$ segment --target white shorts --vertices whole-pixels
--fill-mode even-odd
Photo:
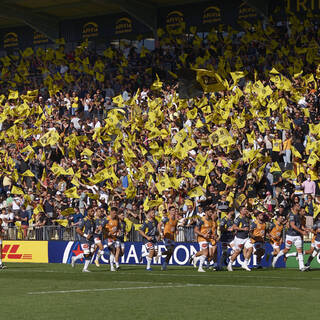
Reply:
[[[114,248],[116,244],[116,241],[112,239],[107,238],[109,239],[107,239],[107,244],[108,248]]]
[[[249,238],[242,239],[240,238],[235,237],[233,241],[234,244],[233,249],[236,250],[241,251],[245,246],[246,242],[250,242],[251,243]]]
[[[200,241],[199,244],[200,250],[207,249],[209,248],[209,242],[205,241]]]
[[[116,241],[115,242],[115,248],[121,248],[123,251],[125,247],[125,243],[118,240]]]
[[[302,248],[302,240],[301,236],[294,236],[286,235],[285,244],[285,246],[288,250],[293,245],[297,248]]]
[[[99,237],[95,237],[94,239],[94,243],[97,244],[102,243],[101,239]]]
[[[275,251],[275,249],[279,249],[280,247],[280,246],[277,242],[273,242],[275,243],[272,243],[272,247]]]
[[[90,245],[89,243],[82,243],[81,246],[82,249],[84,254],[86,255],[94,252],[94,245]]]
[[[152,242],[148,242],[144,244],[145,247],[148,253],[150,250],[154,250],[157,251],[158,248],[156,244]]]

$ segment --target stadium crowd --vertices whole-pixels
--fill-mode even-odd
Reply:
[[[319,67],[319,30],[317,19],[300,20],[294,16],[290,16],[287,23],[243,23],[241,33],[229,27],[199,36],[195,28],[190,28],[190,34],[171,34],[158,29],[159,42],[155,50],[139,49],[126,44],[118,48],[110,46],[101,54],[89,50],[87,41],[71,52],[65,52],[64,41],[59,39],[56,49],[28,49],[1,58],[0,113],[0,196],[2,225],[8,239],[17,237],[15,225],[21,232],[21,237],[27,239],[30,227],[40,231],[43,226],[60,225],[64,228],[79,225],[90,207],[105,214],[114,206],[124,213],[128,232],[144,223],[146,213],[152,208],[156,208],[156,217],[160,220],[167,215],[172,206],[176,207],[180,226],[196,226],[198,217],[204,216],[207,208],[217,211],[218,223],[232,210],[238,215],[240,206],[246,206],[254,217],[263,212],[263,220],[271,222],[278,215],[288,216],[293,204],[298,203],[306,212],[306,225],[311,227],[320,210],[319,167],[320,145],[318,139],[320,132]],[[193,68],[201,90],[194,93],[193,88],[184,90],[181,77]],[[36,239],[43,239],[43,234],[39,231]]]

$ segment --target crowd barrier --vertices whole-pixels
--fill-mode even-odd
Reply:
[[[53,240],[68,241],[78,241],[80,240],[79,236],[76,231],[76,227],[64,227],[59,225],[57,226],[54,225],[50,226],[46,226],[40,227],[30,226],[26,228],[23,228],[19,226],[10,227],[5,229],[4,240],[24,240],[49,241]],[[178,227],[178,231],[176,237],[176,242],[195,242],[196,240],[194,231],[194,227]],[[142,237],[137,230],[136,231],[133,226],[130,232],[129,232],[127,237],[127,241],[133,242],[137,242],[142,241]]]

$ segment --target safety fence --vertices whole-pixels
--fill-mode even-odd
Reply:
[[[26,240],[49,241],[79,241],[80,237],[76,231],[76,226],[65,227],[61,226],[45,226],[39,227],[33,226],[19,227],[15,226],[13,227],[5,228],[5,231],[3,239],[6,240]],[[194,226],[186,227],[182,226],[178,228],[176,235],[176,242],[195,242],[196,238],[194,232]],[[127,234],[126,241],[133,242],[137,242],[142,241],[142,237],[137,229],[136,231],[133,226],[129,233]]]

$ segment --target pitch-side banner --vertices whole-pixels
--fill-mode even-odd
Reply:
[[[79,255],[82,251],[80,242],[66,241],[49,241],[48,246],[48,251],[49,263],[61,263],[70,264],[72,256]],[[191,255],[195,254],[199,249],[198,243],[177,243],[173,255],[169,264],[185,266],[189,264],[188,262]],[[139,264],[140,256],[146,252],[144,245],[140,242],[125,242],[125,254],[121,258],[121,264]],[[272,247],[268,243],[266,246],[266,253],[263,258],[262,263],[263,267],[271,267],[271,257]],[[109,263],[109,250],[105,247],[105,252],[103,257],[101,257],[100,263]],[[235,267],[239,267],[244,260],[242,255],[240,255],[234,265]],[[256,256],[254,255],[249,263],[251,267],[256,264]],[[285,266],[283,259],[279,259],[277,266],[284,268]],[[164,252],[165,246],[159,242],[158,249]],[[218,247],[218,260],[221,256],[221,249]],[[161,264],[163,261],[163,257],[160,262],[153,261],[154,264]],[[145,257],[143,258],[142,263],[146,263]]]
[[[3,241],[2,248],[2,258],[4,262],[21,262],[26,263],[24,262],[43,263],[48,263],[48,241]]]

